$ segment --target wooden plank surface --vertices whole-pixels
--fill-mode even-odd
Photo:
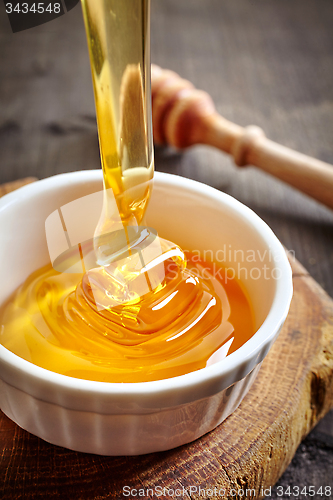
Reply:
[[[155,497],[161,491],[165,491],[163,498],[174,498],[176,489],[180,493],[177,497],[198,499],[202,496],[201,492],[215,491],[215,498],[261,498],[278,479],[290,462],[300,442],[318,421],[333,405],[333,301],[310,276],[296,260],[292,260],[294,292],[290,313],[279,337],[264,362],[254,385],[239,407],[225,422],[210,433],[188,445],[166,452],[138,457],[103,457],[69,451],[49,444],[21,429],[0,412],[0,438],[2,483],[2,499],[45,497],[51,499],[61,499],[70,493],[71,499],[121,499],[128,486],[131,490],[142,491],[141,498]],[[12,183],[1,188],[0,195],[20,186]]]
[[[212,95],[219,112],[227,118],[242,125],[255,124],[262,126],[269,138],[333,164],[332,132],[333,128],[333,3],[329,0],[309,0],[234,0],[229,2],[218,0],[162,0],[152,0],[152,60],[161,66],[173,69]],[[0,182],[12,181],[27,176],[45,177],[61,172],[99,167],[98,147],[91,80],[82,19],[79,6],[55,21],[22,33],[12,34],[1,1],[0,11]],[[227,157],[209,148],[197,147],[182,153],[161,149],[156,149],[156,169],[196,179],[228,192],[253,209],[268,223],[287,248],[294,251],[298,259],[329,294],[333,297],[333,213],[255,169],[236,169]],[[295,459],[279,483],[283,486],[325,484],[333,478],[333,415],[331,411],[298,449]],[[271,498],[289,498],[279,496],[273,487]]]

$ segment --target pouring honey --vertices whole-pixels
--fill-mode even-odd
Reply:
[[[80,272],[66,272],[50,264],[34,272],[16,291],[0,311],[0,342],[17,355],[43,368],[72,377],[108,382],[143,382],[173,377],[203,368],[222,359],[245,343],[255,333],[251,305],[241,284],[234,278],[224,280],[216,272],[212,262],[206,262],[195,252],[184,252],[177,244],[163,239],[145,224],[145,215],[151,191],[154,172],[150,99],[149,0],[82,0],[92,73],[104,184],[104,200],[102,213],[94,234],[88,245],[91,265]],[[81,259],[88,248],[80,244]]]

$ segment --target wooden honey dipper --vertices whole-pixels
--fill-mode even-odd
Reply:
[[[233,156],[236,165],[240,166],[253,165],[289,184],[329,207],[333,209],[333,166],[324,162],[300,153],[267,139],[262,129],[252,125],[244,128],[225,119],[217,113],[212,99],[206,92],[198,90],[188,81],[183,79],[173,71],[162,69],[158,66],[152,64],[152,98],[154,139],[156,143],[170,145],[180,149],[196,144],[204,144],[216,147]]]

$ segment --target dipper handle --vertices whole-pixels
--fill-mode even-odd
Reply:
[[[205,92],[195,89],[192,84],[172,71],[162,69],[156,65],[152,65],[152,94],[154,138],[156,143],[163,144],[167,143],[179,149],[185,148],[195,144],[204,144],[213,146],[233,156],[235,162],[237,166],[253,165],[280,179],[320,202],[333,209],[333,166],[324,162],[300,153],[267,139],[262,129],[256,126],[249,126],[244,128],[225,119],[217,113],[211,97]]]

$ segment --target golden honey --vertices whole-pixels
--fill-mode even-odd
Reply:
[[[217,273],[214,264],[201,260],[194,252],[185,254],[177,245],[157,237],[144,224],[144,217],[152,186],[153,162],[150,107],[149,18],[149,0],[82,0],[92,72],[104,183],[104,208],[91,243],[94,250],[94,265],[82,273],[60,273],[50,265],[36,271],[16,291],[0,311],[0,343],[24,359],[49,370],[69,376],[83,379],[110,382],[141,382],[173,377],[203,368],[222,359],[245,343],[254,333],[254,325],[250,303],[239,282],[226,273]],[[124,242],[115,246],[116,237],[121,229],[126,235]]]
[[[200,260],[197,255],[188,254],[188,267],[182,272],[172,261],[168,261],[165,283],[160,289],[118,307],[98,310],[92,297],[90,285],[77,274],[58,273],[51,266],[35,271],[3,308],[1,316],[1,343],[17,355],[37,365],[58,373],[84,379],[111,382],[137,382],[161,379],[184,374],[205,367],[209,359],[224,345],[230,344],[228,354],[237,349],[253,335],[254,330],[251,306],[240,284],[235,278],[220,279],[228,273],[216,274],[216,268],[210,263]],[[103,287],[106,279],[101,277]]]
[[[150,181],[153,177],[153,160],[152,141],[150,77],[149,0],[81,0],[86,29],[90,59],[100,146],[101,158],[105,187],[112,190],[116,198],[120,215],[125,224],[140,223],[149,199]],[[105,224],[109,225],[109,220],[105,220]]]

